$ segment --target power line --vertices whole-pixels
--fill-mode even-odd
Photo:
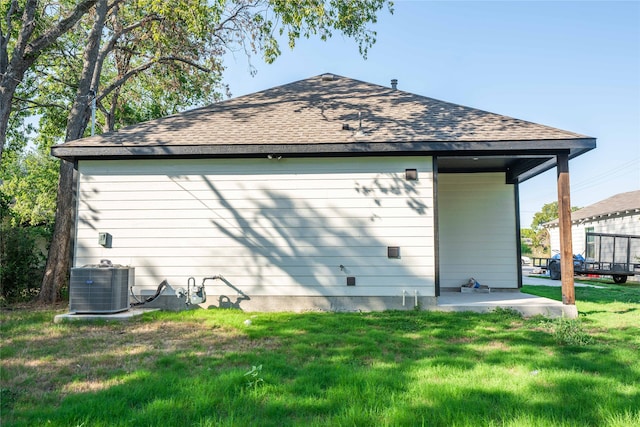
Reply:
[[[592,176],[587,179],[571,185],[573,191],[579,191],[599,185],[610,181],[618,176],[626,174],[627,170],[632,171],[640,171],[640,158],[635,158],[613,168],[601,172],[597,175]]]

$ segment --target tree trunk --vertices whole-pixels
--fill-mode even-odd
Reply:
[[[11,112],[12,103],[12,99],[16,89],[17,85],[5,85],[3,81],[0,85],[0,164],[6,139],[8,127],[9,116]]]
[[[21,68],[9,67],[2,75],[0,82],[0,164],[3,151],[6,141],[6,137],[8,129],[8,124],[12,108],[12,101],[18,86],[25,73],[25,69]],[[31,64],[19,64],[20,66]]]
[[[72,163],[62,160],[60,164],[60,169],[57,193],[57,203],[54,232],[48,254],[48,258],[39,296],[40,303],[51,304],[61,299],[60,290],[68,281],[68,272],[70,267],[71,251],[71,239],[74,222],[74,205],[73,201],[74,167]]]
[[[61,160],[60,172],[57,195],[57,203],[55,221],[55,226],[39,297],[40,302],[47,304],[55,303],[60,297],[60,290],[68,281],[71,257],[71,240],[74,224],[75,207],[74,202],[75,189],[74,184],[74,176],[75,170],[73,164]],[[97,87],[92,85],[95,76],[100,74],[101,69],[97,71],[99,50],[107,12],[107,0],[97,0],[94,23],[88,39],[83,58],[83,68],[79,81],[75,100],[69,115],[67,126],[66,141],[82,138],[89,119],[89,106],[91,101],[90,90],[97,91]]]

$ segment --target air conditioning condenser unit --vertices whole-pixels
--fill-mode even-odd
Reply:
[[[133,285],[135,271],[133,267],[107,264],[71,268],[70,295],[70,312],[80,314],[104,314],[121,312],[129,309],[129,287]]]

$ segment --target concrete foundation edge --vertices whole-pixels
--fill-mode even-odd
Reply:
[[[225,295],[207,295],[207,300],[198,306],[205,309],[224,308],[232,308],[250,312],[296,312],[319,311],[344,312],[361,312],[392,310],[410,310],[419,309],[430,310],[435,308],[437,303],[436,297],[418,296],[416,305],[416,298],[412,296],[401,297],[347,296],[261,296],[241,297],[234,300]],[[185,299],[174,296],[161,295],[155,300],[144,305],[144,308],[157,308],[165,310],[182,310],[195,307],[186,305]]]
[[[522,305],[511,305],[507,304],[495,305],[472,305],[466,306],[462,304],[455,306],[439,306],[431,309],[436,311],[449,312],[464,312],[464,311],[480,313],[488,313],[499,309],[512,310],[519,313],[525,317],[531,317],[539,315],[550,318],[557,318],[562,317],[572,319],[578,318],[578,312],[575,306],[560,305],[554,306],[533,304],[524,306]]]
[[[82,321],[127,321],[136,318],[149,311],[153,311],[153,309],[131,309],[122,312],[107,314],[75,313],[71,312],[54,316],[54,323]]]

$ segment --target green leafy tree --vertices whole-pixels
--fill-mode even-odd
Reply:
[[[3,152],[8,132],[8,126],[19,86],[29,82],[28,72],[39,58],[59,37],[72,29],[80,19],[87,14],[97,0],[86,0],[73,3],[73,7],[69,6],[70,1],[62,1],[56,4],[42,4],[37,0],[3,0],[0,4],[1,17],[0,22],[0,160]]]
[[[64,124],[64,141],[86,137],[93,102],[98,110],[98,131],[110,131],[125,125],[166,115],[184,108],[219,100],[226,89],[222,83],[223,57],[228,52],[241,51],[249,57],[260,56],[269,64],[281,54],[279,42],[284,38],[292,49],[299,38],[317,36],[325,40],[337,32],[354,39],[365,58],[377,35],[368,27],[386,5],[391,12],[392,3],[385,0],[302,0],[294,2],[282,0],[175,0],[87,0],[79,2],[64,0],[52,5],[33,0],[11,0],[0,7],[5,19],[0,24],[0,151],[4,146],[12,108],[19,101],[42,116],[41,126],[52,134]],[[41,302],[53,302],[59,295],[59,289],[68,276],[73,209],[73,165],[60,161],[55,229],[40,294]],[[30,81],[30,88],[19,88],[22,81]],[[19,99],[15,96],[21,89],[24,94]]]
[[[99,49],[94,58],[89,88],[95,92],[104,130],[117,128],[116,120],[128,125],[138,119],[141,113],[126,110],[122,99],[149,102],[140,108],[143,120],[219,98],[224,54],[231,52],[244,52],[249,57],[260,56],[269,64],[281,54],[280,41],[285,40],[292,49],[299,38],[317,36],[325,41],[337,32],[354,39],[364,58],[376,39],[376,34],[368,25],[377,21],[377,15],[385,6],[392,12],[392,2],[385,0],[298,0],[192,0],[104,0],[106,10],[94,37],[86,38],[96,21],[99,0],[44,2],[36,0],[3,0],[0,4],[0,144],[0,156],[11,129],[8,125],[11,116],[24,109],[57,108],[69,111],[80,83],[79,78],[88,48],[94,41]]]
[[[539,230],[543,224],[551,221],[559,217],[558,210],[558,201],[553,201],[555,202],[548,203],[542,206],[541,210],[535,213],[532,221],[531,228],[534,230]]]
[[[528,255],[532,253],[532,249],[535,244],[535,232],[530,229],[520,229],[521,243],[521,253]]]
[[[544,255],[549,255],[550,243],[550,238],[548,230],[542,226],[545,224],[559,218],[558,207],[558,201],[552,202],[542,206],[541,210],[535,213],[532,222],[530,231],[527,236],[533,238],[533,252],[541,256]],[[581,208],[572,206],[571,210],[572,212]]]
[[[1,175],[2,183],[2,192],[10,199],[11,219],[11,226],[29,226],[52,225],[56,206],[55,196],[58,168],[58,162],[46,153],[38,150],[30,150],[16,157],[10,156],[11,161],[6,161]]]
[[[537,231],[541,229],[542,225],[546,223],[554,220],[559,218],[558,207],[558,201],[553,201],[555,202],[548,203],[542,206],[541,210],[535,213],[532,221],[531,228]],[[571,212],[581,209],[580,207],[572,207]]]
[[[57,162],[47,155],[34,150],[21,153],[12,149],[4,152],[6,157],[0,176],[2,183],[0,187],[0,304],[26,301],[31,299],[38,294],[46,258],[44,253],[48,243],[55,210],[55,189],[57,177]]]
[[[534,230],[529,228],[527,229],[521,229],[521,239],[527,239],[527,243],[521,242],[521,249],[523,254],[531,254],[534,256],[543,256],[548,253],[549,247],[549,242],[548,231],[545,229]]]
[[[48,145],[27,147],[25,139],[10,137],[11,143],[3,153],[4,159],[0,173],[0,304],[27,301],[38,295],[46,259],[46,250],[50,241],[56,204],[55,196],[58,170],[58,161],[50,156]],[[29,127],[22,125],[19,130],[25,131]]]

